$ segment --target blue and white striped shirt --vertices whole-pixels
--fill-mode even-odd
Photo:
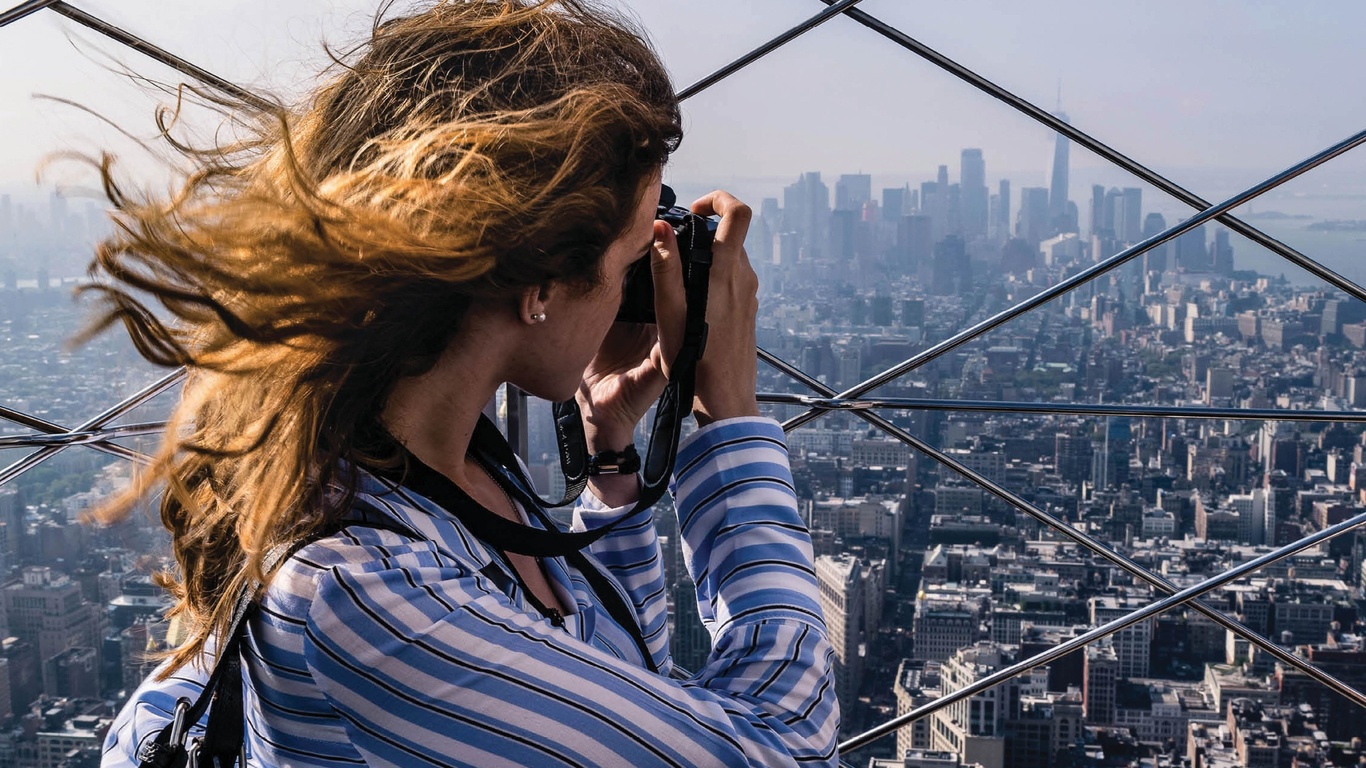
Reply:
[[[797,513],[782,431],[771,419],[747,418],[717,422],[691,435],[680,447],[674,485],[685,557],[714,647],[705,667],[684,681],[669,679],[666,590],[653,519],[644,511],[595,543],[590,550],[622,586],[661,674],[648,672],[630,632],[612,620],[582,576],[559,557],[544,561],[551,585],[571,612],[556,627],[531,604],[502,555],[473,536],[449,513],[425,498],[367,475],[349,517],[359,523],[304,547],[279,569],[248,632],[244,654],[249,763],[269,766],[434,765],[512,766],[569,765],[834,765],[838,718],[829,645],[819,607],[809,536]],[[136,748],[166,722],[178,696],[196,697],[205,676],[187,667],[165,682],[145,684],[120,715],[107,739],[104,766],[127,765]],[[587,497],[575,513],[575,528],[591,529],[620,514]],[[364,525],[367,520],[396,524],[425,538]]]

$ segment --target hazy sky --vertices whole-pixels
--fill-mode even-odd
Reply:
[[[1026,4],[973,0],[865,0],[860,7],[1036,102],[1052,108],[1061,82],[1063,107],[1077,126],[1211,198],[1234,191],[1366,126],[1365,4],[1357,1],[1160,0],[1120,3],[1085,0],[1032,0]],[[961,147],[983,147],[990,182],[1006,173],[1018,187],[1044,184],[1052,137],[1046,130],[926,64],[854,22],[840,17],[687,103],[688,135],[670,173],[679,183],[744,186],[766,195],[804,170],[875,173],[875,185],[919,181],[945,162],[956,179]],[[151,133],[154,98],[108,70],[108,54],[152,78],[175,79],[168,71],[45,10],[0,31],[0,183],[22,192],[43,154],[62,149],[123,148],[95,120],[66,107],[33,100],[35,92],[79,101],[141,136]],[[285,92],[303,86],[320,61],[320,39],[346,42],[367,24],[374,3],[291,0],[74,0],[79,5],[236,82]],[[681,87],[824,6],[819,0],[638,0],[623,2],[646,26]],[[1366,150],[1357,150],[1327,172],[1295,183],[1294,193],[1366,191]],[[1088,180],[1124,183],[1098,160],[1073,150],[1073,198],[1083,204]]]

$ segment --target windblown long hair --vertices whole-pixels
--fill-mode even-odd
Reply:
[[[324,84],[299,107],[258,108],[230,103],[237,120],[254,126],[245,141],[203,150],[172,141],[196,168],[170,198],[127,191],[115,180],[110,157],[100,163],[117,231],[99,246],[86,291],[98,295],[101,308],[89,334],[122,322],[142,356],[158,365],[188,367],[186,385],[153,464],[102,517],[126,515],[136,499],[165,483],[160,517],[171,533],[179,572],[162,575],[190,638],[172,654],[176,668],[196,655],[213,633],[227,630],[236,594],[254,580],[266,580],[262,559],[271,549],[306,536],[344,509],[355,491],[343,468],[348,461],[391,465],[398,456],[378,417],[397,379],[427,372],[458,329],[468,304],[555,281],[593,286],[603,252],[627,227],[647,182],[681,139],[681,119],[670,80],[653,50],[628,21],[580,0],[448,0],[414,15],[385,19],[381,10],[369,40],[350,55],[338,57]]]

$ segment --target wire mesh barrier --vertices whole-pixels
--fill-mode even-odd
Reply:
[[[1366,524],[1366,514],[1356,515],[1185,588],[1034,503],[880,414],[884,411],[973,411],[987,413],[1343,423],[1366,423],[1366,412],[1267,408],[1184,407],[1122,403],[1099,404],[870,396],[880,387],[904,377],[1067,294],[1208,222],[1220,223],[1356,299],[1366,302],[1366,290],[1287,244],[1232,215],[1233,210],[1366,142],[1366,130],[1355,134],[1215,205],[1077,128],[985,78],[854,5],[860,0],[821,0],[828,7],[679,92],[685,99],[715,84],[816,27],[842,15],[1198,211],[1185,220],[1129,246],[840,392],[769,351],[758,349],[759,359],[814,394],[761,393],[761,402],[807,409],[782,424],[790,432],[829,414],[850,413],[964,479],[1064,539],[1076,543],[1165,596],[1026,660],[1011,664],[841,743],[842,753],[855,751],[894,731],[1174,607],[1185,605],[1274,658],[1360,706],[1366,706],[1365,694],[1202,599],[1207,593]],[[34,431],[0,438],[0,448],[30,447],[36,450],[0,470],[0,487],[71,446],[85,446],[124,459],[145,463],[147,456],[112,442],[118,438],[156,433],[162,424],[111,424],[180,382],[184,373],[176,370],[71,429],[22,410],[0,406],[0,418]],[[266,105],[259,97],[169,52],[60,0],[32,0],[0,14],[0,28],[44,10],[55,12],[205,84],[252,104]],[[508,398],[507,425],[514,444],[525,445],[527,400],[515,391]]]

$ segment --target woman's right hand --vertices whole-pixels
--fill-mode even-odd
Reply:
[[[756,325],[758,280],[743,246],[752,214],[749,207],[728,193],[717,190],[695,201],[690,210],[701,216],[719,215],[721,219],[715,234],[707,311],[708,335],[704,354],[698,365],[693,411],[700,427],[720,419],[759,415],[755,393],[757,376]],[[681,346],[684,309],[686,305],[678,245],[671,227],[663,222],[656,222],[653,266],[661,347],[675,351]]]

